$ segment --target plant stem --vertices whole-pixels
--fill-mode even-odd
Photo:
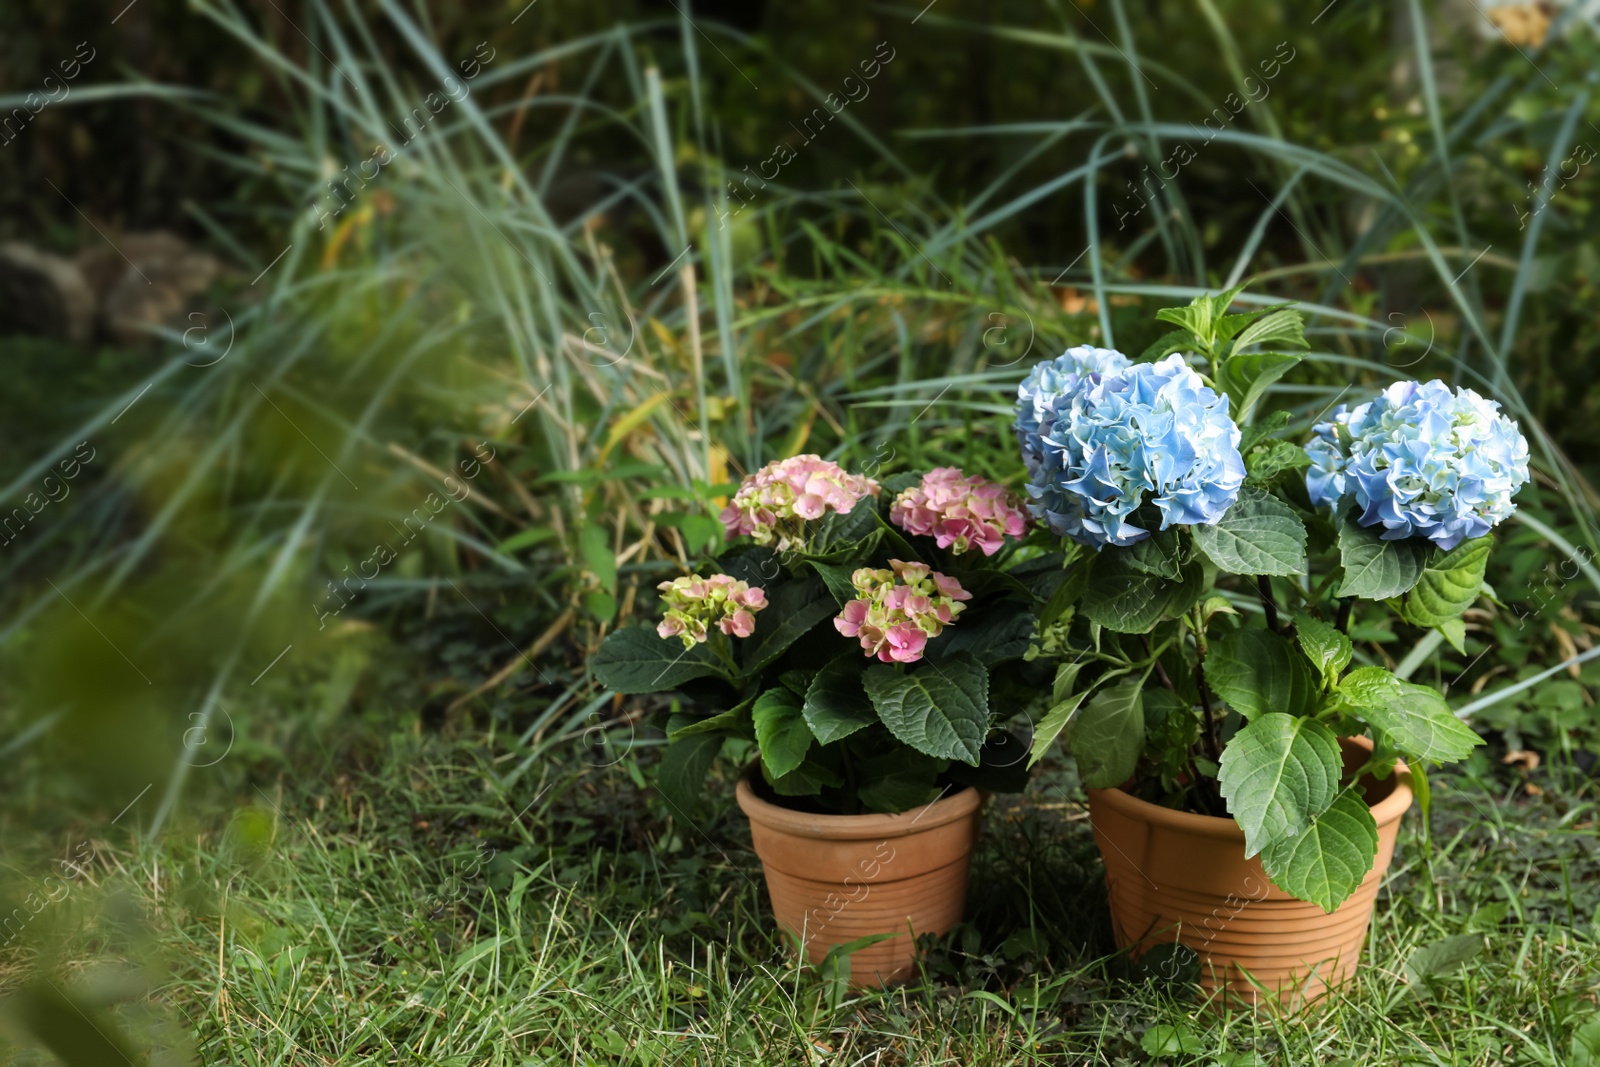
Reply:
[[[1155,653],[1152,653],[1150,644],[1147,635],[1139,635],[1146,653],[1150,656],[1152,664],[1159,680],[1164,687],[1176,693],[1176,688],[1166,670]]]
[[[1354,602],[1354,597],[1345,599],[1340,602],[1336,617],[1335,626],[1342,633],[1348,633],[1349,622]]]
[[[1193,618],[1197,655],[1193,671],[1203,711],[1203,735],[1207,758],[1215,763],[1221,763],[1222,745],[1209,689],[1204,674],[1203,666],[1208,647],[1204,630],[1204,619],[1201,608],[1196,607]],[[1193,775],[1197,793],[1215,812],[1221,805],[1221,799],[1214,781],[1208,776],[1200,774],[1197,767]]]
[[[1275,633],[1280,632],[1278,611],[1269,580],[1267,576],[1261,574],[1257,579],[1257,586],[1263,605],[1267,627]]]

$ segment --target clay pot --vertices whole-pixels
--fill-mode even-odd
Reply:
[[[924,934],[944,935],[962,918],[969,864],[979,828],[982,796],[977,789],[963,788],[923,807],[896,815],[872,814],[851,816],[807,813],[779,806],[759,796],[753,766],[740,777],[736,792],[738,803],[750,820],[754,848],[762,862],[776,920],[803,949],[807,961],[818,964],[832,947],[872,934],[897,934],[851,954],[850,985],[855,988],[894,984],[915,973],[916,939]]]
[[[1400,820],[1414,798],[1404,763],[1386,780],[1362,779],[1380,838],[1374,865],[1354,894],[1331,913],[1279,890],[1266,876],[1258,858],[1244,858],[1244,834],[1234,820],[1176,811],[1140,800],[1118,789],[1088,789],[1092,829],[1105,863],[1110,908],[1118,947],[1132,947],[1135,958],[1156,945],[1179,941],[1199,955],[1201,988],[1218,1003],[1253,1004],[1265,998],[1291,1010],[1315,999],[1354,974],[1382,879],[1391,862]],[[1351,774],[1370,756],[1371,742],[1363,737],[1342,739],[1346,776]]]

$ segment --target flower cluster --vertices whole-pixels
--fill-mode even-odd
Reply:
[[[1341,406],[1327,422],[1319,423],[1306,450],[1313,462],[1307,473],[1307,488],[1313,503],[1339,511],[1352,500],[1363,511],[1357,520],[1366,527],[1382,526],[1384,540],[1423,535],[1447,551],[1467,539],[1482,536],[1514,511],[1512,497],[1529,478],[1527,442],[1514,421],[1499,413],[1499,405],[1466,388],[1455,391],[1438,379],[1423,384],[1413,381],[1396,382],[1372,400],[1351,409]]]
[[[715,624],[723,633],[742,638],[752,635],[755,626],[754,613],[768,606],[764,590],[725,574],[704,577],[692,575],[661,583],[657,587],[667,608],[656,630],[662,638],[679,637],[687,649],[707,639],[709,626]]]
[[[1230,416],[1228,399],[1215,393],[1177,354],[1155,363],[1129,364],[1120,354],[1093,348],[1093,356],[1077,356],[1076,372],[1063,367],[1063,361],[1084,350],[1076,349],[1055,362],[1056,369],[1042,375],[1038,367],[1019,390],[1016,429],[1029,475],[1029,511],[1054,531],[1094,548],[1132,545],[1152,532],[1127,520],[1147,501],[1160,511],[1159,530],[1175,524],[1215,524],[1237,498],[1246,470],[1238,447],[1242,434]]]
[[[802,455],[772,463],[745,477],[732,501],[719,515],[729,537],[748,535],[759,545],[773,545],[779,551],[804,544],[803,523],[823,516],[827,510],[848,514],[862,498],[879,493],[879,484],[870,478],[849,474],[836,464],[814,455]]]
[[[852,583],[860,598],[849,601],[834,620],[835,628],[846,637],[858,637],[865,654],[886,662],[910,663],[921,659],[928,640],[939,635],[944,626],[953,622],[971,596],[957,580],[932,570],[924,564],[890,560],[891,569],[860,568],[852,576]]]
[[[1060,357],[1036,365],[1019,387],[1014,428],[1030,476],[1043,461],[1044,446],[1040,433],[1042,426],[1053,421],[1053,409],[1057,400],[1099,381],[1102,375],[1123,371],[1130,365],[1128,358],[1118,351],[1090,346],[1078,346],[1069,349]]]
[[[1001,486],[977,476],[968,477],[957,467],[933,469],[922,478],[920,485],[903,490],[891,504],[890,520],[912,535],[933,536],[940,548],[951,547],[956,555],[975,547],[989,557],[1002,547],[1005,536],[1019,536],[1024,532],[1026,515],[1013,496]]]

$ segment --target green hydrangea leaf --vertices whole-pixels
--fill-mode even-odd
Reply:
[[[1328,808],[1313,818],[1309,827],[1298,835],[1272,841],[1261,852],[1262,867],[1277,887],[1330,913],[1354,893],[1373,866],[1378,844],[1377,827],[1370,808],[1356,788],[1342,789]]]
[[[1297,642],[1306,656],[1321,674],[1325,685],[1333,684],[1348,665],[1353,655],[1353,643],[1349,637],[1332,625],[1307,614],[1300,613],[1295,616],[1295,630]]]
[[[1460,761],[1485,741],[1456,716],[1442,696],[1429,687],[1403,681],[1380,667],[1362,667],[1350,672],[1339,684],[1336,691],[1342,703],[1353,709],[1375,728],[1387,734],[1394,746],[1409,757],[1443,763]]]
[[[1480,596],[1493,539],[1490,534],[1470,540],[1464,541],[1448,552],[1436,552],[1424,567],[1417,582],[1405,597],[1403,613],[1408,622],[1421,627],[1439,627],[1460,617]]]
[[[763,692],[755,702],[752,711],[757,743],[763,764],[772,777],[780,778],[799,767],[815,739],[803,716],[801,699],[789,689],[780,687]]]
[[[789,581],[768,589],[769,601],[767,607],[755,614],[755,630],[751,637],[738,642],[742,652],[743,671],[747,674],[753,674],[775,661],[797,640],[813,627],[837,613],[838,605],[821,581]]]
[[[851,735],[877,721],[877,716],[862,684],[862,675],[867,663],[859,652],[852,650],[838,656],[817,673],[806,692],[803,704],[803,715],[808,726],[819,743],[826,745]]]
[[[1052,705],[1044,716],[1035,726],[1029,756],[1029,768],[1036,764],[1066,727],[1088,693],[1084,692],[1066,697]]]
[[[1262,490],[1247,486],[1241,489],[1239,497],[1216,524],[1194,527],[1195,541],[1203,553],[1222,570],[1233,574],[1286,576],[1305,573],[1307,529],[1289,506]]]
[[[1081,780],[1087,788],[1114,788],[1131,776],[1143,749],[1145,731],[1139,680],[1129,678],[1096,694],[1073,723],[1068,738],[1068,745],[1077,764]]]
[[[1246,858],[1261,852],[1266,846],[1304,833],[1315,817],[1328,809],[1338,794],[1342,760],[1337,738],[1328,727],[1313,719],[1274,713],[1262,715],[1242,728],[1223,749],[1218,782],[1230,812],[1246,835]]]
[[[640,626],[631,626],[612,632],[590,659],[590,667],[600,684],[618,693],[633,694],[661,692],[673,689],[692,679],[722,674],[722,666],[703,644],[686,649],[678,639],[663,639],[651,629]]]
[[[706,777],[723,741],[723,737],[713,734],[703,734],[672,742],[666,746],[657,768],[656,781],[658,792],[678,818],[687,820],[698,799]]]
[[[1287,640],[1264,628],[1242,627],[1221,634],[1212,641],[1204,666],[1206,681],[1212,690],[1247,719],[1253,720],[1270,713],[1301,715],[1312,711],[1319,700],[1320,688],[1305,657]]]
[[[1194,561],[1182,568],[1182,581],[1173,581],[1138,570],[1129,559],[1127,549],[1105,548],[1095,559],[1080,606],[1083,616],[1107,629],[1124,633],[1146,633],[1163,618],[1176,616],[1189,608],[1203,592],[1204,578],[1202,568]]]
[[[1345,523],[1339,531],[1338,542],[1344,575],[1337,595],[1379,600],[1401,596],[1417,584],[1423,570],[1426,546],[1413,539],[1383,540],[1377,530],[1361,526],[1352,520]]]
[[[906,671],[883,663],[871,666],[863,673],[863,684],[880,719],[896,738],[925,755],[958,760],[975,766],[979,763],[981,746],[988,729],[988,675],[983,666],[969,654],[962,653],[933,664],[928,662]]]

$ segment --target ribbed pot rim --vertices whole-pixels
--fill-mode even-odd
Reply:
[[[982,802],[982,791],[972,787],[964,787],[927,805],[898,814],[831,815],[803,812],[781,807],[760,797],[752,785],[753,774],[759,773],[758,765],[753,764],[741,774],[736,787],[736,801],[750,820],[776,832],[802,837],[826,840],[849,840],[895,838],[928,831],[971,816]]]
[[[1245,834],[1232,817],[1216,817],[1174,810],[1134,797],[1120,788],[1086,789],[1090,799],[1133,819],[1187,834],[1244,843]],[[1410,807],[1413,799],[1408,766],[1400,759],[1393,773],[1394,786],[1389,795],[1369,807],[1376,823],[1381,828],[1398,821]],[[1373,746],[1371,739],[1363,737],[1340,738],[1341,745],[1359,748],[1369,754]]]

